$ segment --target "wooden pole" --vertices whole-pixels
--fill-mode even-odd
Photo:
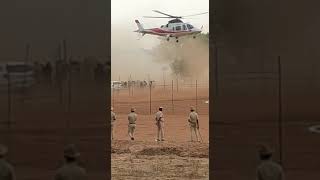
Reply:
[[[63,87],[62,82],[63,82],[62,78],[62,74],[58,75],[56,74],[56,75],[58,78],[59,94],[59,99],[61,106],[63,103]],[[58,59],[59,57],[58,62],[60,63],[56,65],[58,65],[58,67],[56,67],[56,72],[57,70],[59,71],[55,73],[60,73],[61,73],[63,68],[62,61],[62,46],[60,41],[59,46],[59,55]]]
[[[26,70],[24,70],[24,79],[22,89],[23,94],[22,103],[24,103],[25,102],[26,94],[27,77]],[[31,47],[29,43],[27,43],[26,46],[26,52],[25,59],[25,63],[26,67],[28,62],[29,62],[30,56],[30,51]]]
[[[7,90],[8,90],[7,94],[8,92],[8,129],[10,132],[11,127],[12,117],[11,118],[12,112],[11,114],[12,109],[12,105],[11,92],[11,80],[10,73],[9,71],[7,75],[8,85],[7,84],[8,88]]]
[[[165,90],[165,71],[163,71],[163,76],[164,88],[164,92]]]
[[[149,92],[150,96],[150,100],[149,98],[150,105],[149,109],[150,113],[151,116],[151,102],[152,102],[151,98],[152,90],[151,92],[152,87],[152,83],[150,81],[149,84],[150,94]]]
[[[11,134],[12,114],[12,94],[11,89],[12,91],[11,82],[10,72],[8,72],[8,78],[7,76],[8,80],[8,120],[7,124],[8,128],[7,143],[8,148],[12,147],[11,146],[11,141],[12,143],[11,139],[12,135],[11,137],[12,132]],[[8,157],[11,156],[12,153],[8,153],[7,155]]]
[[[176,87],[177,89],[177,93],[178,91],[178,76],[176,80],[177,84]]]
[[[196,110],[198,113],[197,102],[197,79],[196,82]]]
[[[279,110],[278,115],[278,131],[279,139],[279,162],[282,166],[283,164],[283,158],[282,154],[283,150],[282,143],[283,145],[283,132],[282,111],[282,80],[281,63],[280,56],[278,56],[278,106]]]
[[[218,74],[219,76],[218,65],[219,65],[218,62],[218,49],[215,44],[214,51],[214,56],[215,62],[214,60],[215,64],[214,63],[215,67],[214,71],[215,75],[215,95],[218,96],[219,92],[219,79]]]
[[[62,43],[63,49],[63,61],[62,65],[64,76],[65,74],[67,79],[66,79],[63,84],[65,90],[68,90],[63,92],[63,94],[67,95],[68,94],[69,96],[69,81],[70,77],[69,69],[67,65],[67,46],[65,38]],[[70,137],[71,131],[70,133],[71,127],[70,116],[67,114],[66,115],[67,119],[66,120],[66,141],[68,142],[70,141]],[[63,107],[67,106],[67,113],[69,112],[69,97],[68,95],[68,99],[64,99],[67,100],[67,104]]]
[[[115,90],[114,86],[113,85],[112,92],[112,105],[114,108],[114,100],[115,92],[114,94]]]
[[[173,83],[173,79],[172,81],[172,111],[174,114],[174,106],[173,93],[174,89],[173,91],[174,86]]]
[[[131,79],[131,75],[130,73],[129,82],[131,82],[127,84],[131,84],[129,86],[129,96],[131,96],[131,90],[132,86],[131,88],[132,84]]]

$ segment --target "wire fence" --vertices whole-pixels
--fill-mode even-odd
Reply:
[[[149,115],[154,113],[161,106],[163,107],[167,114],[177,115],[188,112],[191,106],[195,107],[197,112],[200,114],[208,114],[209,94],[209,83],[204,81],[200,81],[196,80],[187,82],[179,82],[179,80],[171,80],[170,82],[164,83],[150,83],[146,86],[127,86],[120,88],[112,88],[112,105],[117,113],[123,114],[124,113],[128,113],[131,107],[136,107],[135,108],[139,114]]]

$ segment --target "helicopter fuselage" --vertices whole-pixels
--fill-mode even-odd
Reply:
[[[135,31],[144,34],[148,34],[162,36],[171,37],[175,37],[177,38],[183,36],[190,35],[194,35],[200,33],[201,33],[201,29],[196,28],[191,25],[192,24],[182,22],[172,23],[169,22],[168,24],[164,25],[163,25],[159,28],[154,28],[146,29],[142,28],[141,24],[136,19],[136,22],[139,28],[139,30]]]

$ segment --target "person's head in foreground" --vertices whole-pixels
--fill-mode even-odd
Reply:
[[[260,145],[259,150],[259,156],[261,160],[270,160],[272,157],[273,151],[269,146],[265,145]]]
[[[133,106],[131,109],[131,112],[135,112],[135,108]]]
[[[159,111],[162,111],[163,109],[163,107],[159,107]]]
[[[66,146],[64,150],[64,156],[67,163],[75,162],[80,156],[80,152],[77,149],[74,144],[70,144]]]
[[[111,109],[112,112],[114,110],[112,106]]]
[[[1,144],[0,145],[0,158],[4,158],[6,155],[8,151],[7,147],[5,145]]]

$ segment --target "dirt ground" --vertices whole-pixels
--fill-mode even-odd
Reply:
[[[171,142],[164,142],[156,143],[158,142],[137,141],[133,142],[127,141],[119,141],[121,140],[112,142],[112,179],[165,179],[209,179],[208,143],[193,143],[187,142],[183,143]]]
[[[114,129],[115,139],[112,144],[112,179],[205,179],[209,179],[209,160],[208,156],[209,150],[209,106],[206,102],[209,98],[208,94],[209,92],[207,87],[198,87],[197,90],[193,87],[185,87],[181,86],[177,89],[175,86],[172,95],[172,87],[158,87],[151,89],[151,107],[150,104],[150,89],[125,89],[118,91],[113,91],[112,103],[117,117]],[[190,129],[187,121],[191,106],[197,107],[199,117],[200,131],[202,142],[190,142]],[[165,142],[155,142],[156,136],[156,127],[154,119],[154,115],[157,111],[159,106],[163,106],[165,118]],[[135,107],[138,115],[137,125],[135,133],[135,141],[130,141],[127,134],[127,116],[131,107]]]

